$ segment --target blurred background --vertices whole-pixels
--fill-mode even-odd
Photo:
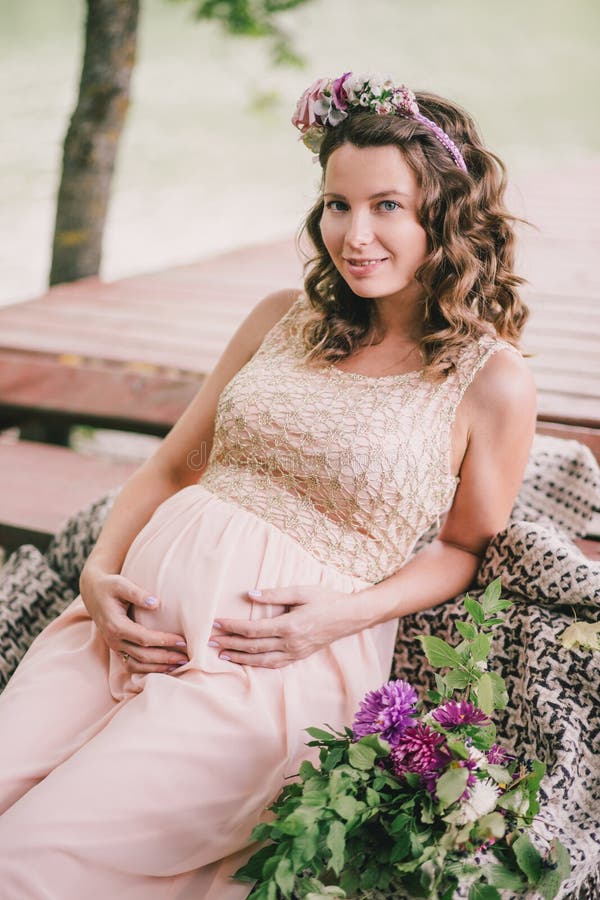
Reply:
[[[101,277],[110,279],[208,257],[220,251],[293,234],[316,193],[319,172],[290,122],[298,96],[314,78],[350,70],[388,72],[414,89],[431,89],[461,102],[476,118],[488,143],[508,163],[513,211],[535,220],[542,213],[557,224],[553,252],[560,251],[561,232],[573,239],[598,236],[598,185],[589,183],[600,157],[600,55],[598,49],[600,6],[596,0],[507,0],[499,5],[472,0],[421,0],[420,4],[394,0],[313,0],[278,17],[306,68],[276,67],[270,61],[267,40],[228,36],[217,22],[194,21],[192,3],[169,0],[143,0],[131,106],[120,146],[105,237]],[[63,139],[76,98],[81,64],[85,6],[80,0],[2,0],[0,7],[0,262],[0,305],[35,296],[46,289]],[[538,186],[534,204],[524,188],[533,178]]]

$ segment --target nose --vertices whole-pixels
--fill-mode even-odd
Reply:
[[[373,238],[373,231],[368,210],[355,210],[351,215],[346,234],[346,242],[349,248],[352,249],[367,245],[371,243]]]

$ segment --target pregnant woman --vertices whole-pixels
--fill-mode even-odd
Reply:
[[[301,290],[281,290],[263,298],[246,318],[188,408],[155,453],[123,487],[80,577],[81,595],[34,641],[0,699],[0,882],[3,900],[192,900],[240,900],[250,889],[230,877],[255,848],[248,845],[251,829],[305,756],[306,726],[327,723],[338,729],[351,722],[362,694],[388,680],[396,630],[402,616],[446,601],[469,586],[490,538],[505,526],[522,478],[535,426],[535,389],[517,343],[527,312],[516,291],[521,279],[513,273],[514,234],[503,202],[504,166],[484,145],[471,118],[456,105],[433,94],[413,93],[387,77],[348,74],[316,81],[300,98],[292,121],[323,167],[319,195],[304,224],[315,250]],[[437,524],[437,538],[415,553],[418,538]]]

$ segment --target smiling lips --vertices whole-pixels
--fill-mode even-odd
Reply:
[[[359,259],[345,259],[346,264],[351,273],[356,275],[361,274],[368,274],[378,268],[387,258],[380,258],[378,259],[363,260]]]

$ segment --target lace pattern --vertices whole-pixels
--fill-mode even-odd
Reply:
[[[486,336],[469,346],[457,362],[457,370],[437,385],[425,380],[420,371],[377,378],[343,371],[327,363],[318,369],[305,364],[300,328],[310,306],[303,293],[266,336],[257,352],[224,388],[219,399],[212,451],[199,483],[223,499],[241,505],[293,537],[316,558],[348,574],[373,583],[391,575],[408,559],[417,540],[450,506],[459,481],[450,470],[451,428],[458,403],[472,378],[493,352],[512,345]]]

